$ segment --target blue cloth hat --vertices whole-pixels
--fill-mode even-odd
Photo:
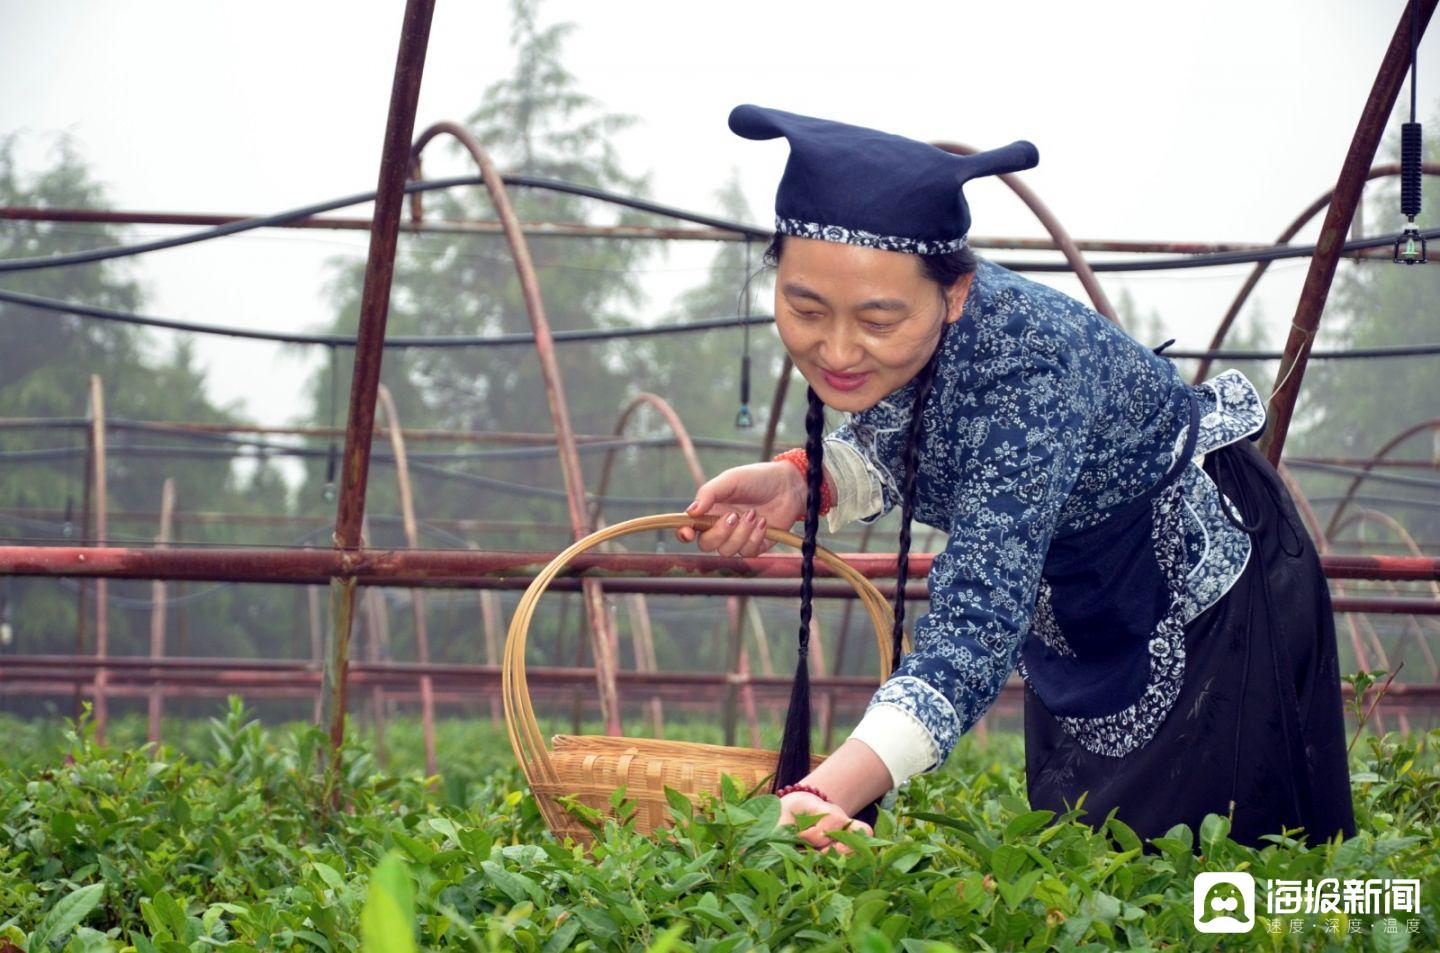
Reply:
[[[1029,169],[1039,164],[1037,147],[1025,140],[970,156],[955,155],[930,144],[870,129],[743,103],[729,113],[729,129],[745,138],[759,140],[787,137],[791,151],[776,194],[776,231],[784,234],[916,254],[950,253],[964,247],[971,220],[962,185],[974,178]]]

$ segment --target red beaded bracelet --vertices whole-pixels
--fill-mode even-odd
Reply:
[[[827,803],[835,803],[817,788],[804,784],[797,784],[786,785],[775,792],[777,797],[782,797],[787,794],[798,791],[810,793],[818,797]]]
[[[808,476],[808,458],[804,448],[795,448],[775,455],[771,461],[788,461],[798,469],[803,476]],[[828,482],[824,480],[822,474],[821,487],[820,516],[825,514],[834,506],[833,492]]]

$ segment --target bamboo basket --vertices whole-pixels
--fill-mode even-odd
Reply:
[[[636,518],[606,527],[572,544],[552,560],[524,592],[509,626],[502,663],[502,692],[509,740],[546,823],[557,838],[572,837],[580,844],[590,845],[591,833],[558,799],[567,796],[606,815],[615,816],[609,800],[621,785],[635,808],[635,829],[648,834],[671,823],[664,787],[670,787],[691,797],[704,792],[720,795],[722,774],[730,774],[748,791],[771,779],[779,753],[770,750],[678,741],[596,735],[553,735],[548,749],[542,739],[528,690],[524,657],[528,630],[539,598],[574,556],[616,538],[631,534],[684,527],[709,528],[714,517],[693,518],[681,512]],[[888,602],[868,579],[827,549],[816,546],[816,557],[854,587],[875,626],[882,682],[889,676],[893,614]],[[803,539],[787,531],[769,527],[767,538],[799,549]],[[812,766],[818,766],[825,756],[813,755]]]

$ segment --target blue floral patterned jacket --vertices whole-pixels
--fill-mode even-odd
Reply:
[[[930,607],[913,625],[912,651],[874,696],[854,735],[876,748],[899,784],[918,771],[934,771],[992,703],[1019,662],[1022,642],[1030,633],[1064,652],[1065,639],[1046,610],[1048,596],[1041,572],[1053,535],[1097,526],[1111,510],[1154,487],[1179,459],[1189,416],[1187,388],[1197,397],[1201,416],[1194,457],[1154,505],[1156,532],[1169,542],[1156,550],[1171,586],[1170,607],[1150,642],[1150,680],[1139,702],[1106,717],[1058,719],[1088,750],[1119,757],[1153,737],[1179,690],[1184,658],[1182,626],[1226,593],[1247,563],[1251,540],[1219,510],[1230,505],[1200,466],[1204,453],[1263,428],[1264,406],[1250,381],[1233,369],[1193,387],[1182,380],[1175,366],[1085,304],[982,259],[959,319],[945,327],[934,384],[922,410],[925,418],[917,481],[915,518],[950,534],[929,573]],[[856,518],[873,523],[899,503],[897,480],[916,387],[913,380],[871,408],[852,415],[825,440],[826,467],[838,491],[830,528]]]

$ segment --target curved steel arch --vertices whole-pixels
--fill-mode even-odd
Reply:
[[[626,426],[635,412],[642,407],[651,407],[662,416],[674,435],[691,476],[697,488],[707,481],[695,448],[684,422],[668,401],[658,395],[648,392],[641,392],[633,397],[622,410],[613,429],[613,437],[623,436]],[[748,676],[749,662],[743,639],[743,617],[745,602],[744,597],[728,596],[727,613],[734,643],[729,664],[738,676]],[[727,694],[725,714],[726,743],[733,742],[735,689],[739,688],[740,699],[745,708],[753,747],[760,747],[758,718],[753,690],[747,683],[742,686],[733,686]],[[637,659],[646,657],[652,668],[656,663],[653,644],[648,635],[650,628],[648,610],[644,594],[631,595],[631,605],[637,621],[637,637],[642,630],[647,644],[644,652],[637,651]],[[616,448],[606,450],[590,523],[596,529],[600,528],[601,510],[612,471]],[[657,727],[660,719],[658,698],[653,709]]]
[[[683,457],[697,488],[704,483],[706,479],[693,443],[683,422],[676,411],[664,398],[649,392],[641,392],[631,399],[622,410],[611,435],[617,438],[623,436],[625,427],[636,410],[644,406],[649,406],[662,416],[670,428],[676,439]],[[603,500],[606,494],[617,448],[611,447],[605,453],[593,508],[590,514],[590,525],[598,526]]]
[[[1333,537],[1337,531],[1337,526],[1345,509],[1353,498],[1360,485],[1372,469],[1379,463],[1395,448],[1416,434],[1428,430],[1440,430],[1440,418],[1435,418],[1415,425],[1399,433],[1383,445],[1371,459],[1365,462],[1361,468],[1363,472],[1354,478],[1337,505],[1326,528],[1326,534]]]
[[[1221,321],[1206,351],[1219,350],[1244,305],[1271,263],[1268,259],[1257,263]],[[1335,191],[1333,187],[1305,209],[1275,240],[1276,245],[1288,243],[1307,224],[1330,203]],[[1397,163],[1374,166],[1367,175],[1365,181],[1394,176],[1400,174],[1400,167]],[[1193,383],[1199,383],[1206,379],[1214,358],[1203,358],[1193,379]],[[1422,172],[1426,175],[1440,175],[1440,163],[1422,163]]]
[[[554,352],[554,345],[528,243],[510,203],[506,187],[484,148],[468,130],[453,121],[440,121],[429,126],[415,139],[410,151],[410,170],[417,169],[425,146],[439,136],[446,135],[456,140],[475,161],[502,226],[513,258],[527,312],[535,333],[535,343],[555,432],[564,481],[568,513],[576,540],[588,533],[584,480],[568,411],[562,376]],[[583,587],[591,631],[602,714],[608,735],[623,734],[616,677],[618,645],[604,605],[602,588],[597,580],[587,579]]]
[[[1096,277],[1081,252],[1057,218],[1029,187],[1013,173],[1005,173],[998,176],[1030,209],[1050,234],[1090,297],[1096,310],[1116,324],[1120,323],[1118,317]],[[932,145],[956,155],[972,155],[981,151],[968,145],[950,141],[932,141]]]

